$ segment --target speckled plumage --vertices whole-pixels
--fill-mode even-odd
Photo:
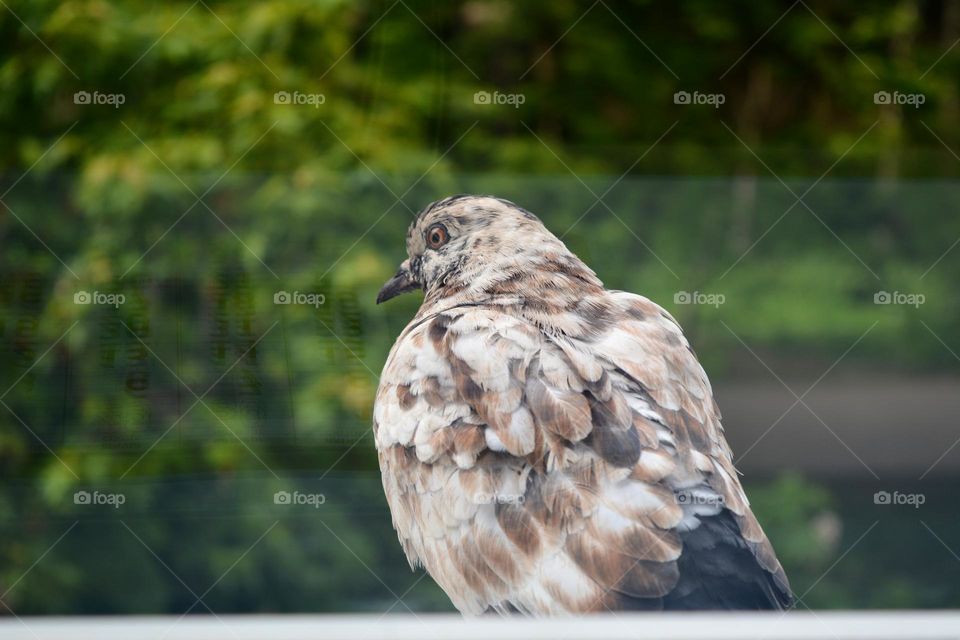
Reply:
[[[374,411],[374,429],[386,496],[400,541],[412,566],[423,565],[463,614],[516,611],[541,615],[625,609],[782,608],[791,600],[788,582],[771,546],[750,509],[733,465],[709,382],[674,318],[653,302],[636,294],[606,290],[598,278],[530,213],[509,202],[491,197],[456,196],[428,205],[413,222],[406,239],[409,258],[381,293],[381,300],[414,288],[424,289],[424,303],[393,346],[383,371]],[[426,234],[442,224],[444,245],[430,249]]]

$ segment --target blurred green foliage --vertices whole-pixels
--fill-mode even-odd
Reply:
[[[960,53],[949,48],[960,34],[960,2],[811,3],[403,1],[140,2],[8,0],[0,11],[0,165],[4,174],[0,229],[0,400],[0,462],[0,593],[17,613],[150,612],[214,611],[373,611],[449,608],[442,593],[405,567],[382,500],[369,426],[372,397],[386,352],[418,305],[414,295],[376,309],[374,293],[403,257],[403,237],[412,213],[433,199],[457,192],[496,193],[532,209],[612,286],[644,293],[677,314],[715,379],[733,369],[741,346],[722,323],[759,348],[834,358],[878,317],[872,295],[880,290],[924,293],[921,309],[892,305],[856,357],[910,371],[948,368],[953,358],[920,325],[949,337],[960,329],[955,289],[960,263],[949,250],[960,232],[958,169]],[[759,513],[799,590],[816,607],[957,605],[957,586],[933,571],[928,547],[879,568],[860,546],[833,572],[831,565],[866,527],[864,488],[854,482],[830,487],[791,475],[750,486]],[[676,291],[721,291],[729,302],[718,308],[672,304]],[[73,504],[75,491],[123,492],[128,501],[118,509]],[[274,504],[276,490],[324,494],[319,509]],[[676,91],[724,94],[721,107],[674,104]],[[921,108],[874,103],[877,91],[924,94]],[[274,304],[277,291],[322,293],[320,307]],[[75,304],[78,291],[123,294],[120,307]],[[474,102],[483,91],[525,96],[518,108]],[[123,95],[123,105],[77,104],[76,93]],[[276,93],[324,95],[317,107],[277,102]],[[872,554],[889,554],[899,546],[888,540]]]

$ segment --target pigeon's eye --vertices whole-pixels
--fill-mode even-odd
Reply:
[[[433,249],[437,249],[446,244],[449,239],[449,235],[444,225],[440,224],[434,224],[427,230],[426,237],[427,246]]]

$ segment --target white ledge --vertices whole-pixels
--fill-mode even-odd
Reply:
[[[605,614],[574,618],[532,619],[486,617],[466,620],[452,615],[243,615],[140,616],[44,617],[0,618],[0,638],[7,640],[222,640],[595,640],[646,639],[669,640],[808,640],[826,638],[836,640],[955,640],[960,637],[960,611],[939,611],[793,612],[786,613],[689,613]]]

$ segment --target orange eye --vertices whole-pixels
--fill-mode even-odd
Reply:
[[[427,246],[435,250],[441,247],[450,239],[448,233],[445,227],[441,224],[434,224],[427,230],[426,237]]]

